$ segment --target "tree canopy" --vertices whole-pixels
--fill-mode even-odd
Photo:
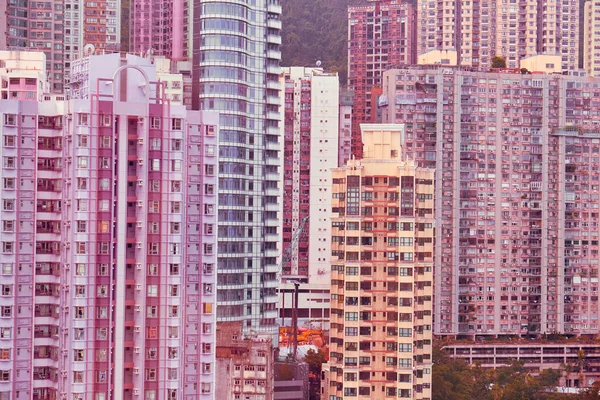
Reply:
[[[564,395],[555,392],[562,371],[549,369],[544,370],[538,375],[530,375],[525,368],[523,362],[514,360],[510,365],[494,369],[484,369],[477,365],[468,365],[463,359],[450,358],[439,344],[434,346],[433,357],[432,396],[433,400],[512,400],[516,399],[531,400],[556,400],[584,398]]]

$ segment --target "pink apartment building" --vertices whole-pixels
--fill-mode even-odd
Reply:
[[[74,88],[70,101],[0,100],[2,141],[0,261],[0,399],[185,399],[214,398],[215,338],[215,270],[216,178],[218,117],[215,113],[187,111],[166,101],[151,61],[130,55],[112,55],[86,57],[74,63]]]
[[[598,319],[600,191],[600,80],[581,76],[509,73],[486,73],[460,68],[412,67],[387,71],[384,75],[383,121],[405,124],[405,146],[407,155],[423,167],[436,168],[435,307],[434,334],[458,336],[559,333],[578,335],[596,335],[600,332]]]

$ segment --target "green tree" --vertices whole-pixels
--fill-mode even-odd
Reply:
[[[492,59],[492,63],[491,67],[494,68],[506,68],[506,59],[500,56],[494,56]]]
[[[320,385],[321,379],[322,365],[327,362],[327,355],[325,351],[321,349],[315,351],[310,348],[304,358],[304,362],[308,363],[309,369],[310,399],[313,400],[318,400],[320,397]]]

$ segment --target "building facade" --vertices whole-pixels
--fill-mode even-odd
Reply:
[[[584,11],[583,40],[583,66],[588,75],[593,76],[600,74],[600,49],[597,44],[600,39],[600,23],[597,19],[600,15],[600,3],[591,0],[585,2]]]
[[[219,383],[216,389],[216,399],[231,400],[245,399],[250,400],[269,400],[274,399],[274,369],[273,344],[270,339],[265,339],[247,335],[243,333],[244,328],[242,322],[219,322],[216,334],[220,337],[216,352],[217,367],[216,374],[219,378]]]
[[[329,74],[318,68],[291,67],[283,69],[282,79],[284,102],[284,149],[283,246],[285,259],[282,263],[282,282],[301,281],[299,307],[300,326],[316,324],[320,327],[328,319],[329,303],[329,281],[330,229],[331,197],[328,189],[331,182],[331,168],[337,167],[338,159],[339,112],[339,80],[337,74]],[[291,317],[294,285],[280,285],[280,317]]]
[[[520,59],[535,55],[560,55],[562,59],[562,70],[578,70],[579,34],[579,0],[557,1],[535,1],[519,0],[510,4],[484,1],[465,1],[437,2],[429,0],[418,0],[418,51],[420,55],[431,50],[456,51],[459,65],[472,66],[483,69],[490,68],[494,56],[505,57],[508,68],[520,68]]]
[[[89,44],[101,52],[118,50],[120,41],[120,0],[100,0],[95,2],[53,0],[45,2],[14,1],[4,5],[6,13],[0,13],[0,26],[2,26],[0,44],[4,46],[0,50],[40,51],[46,54],[46,68],[51,92],[56,93],[64,93],[68,80],[68,76],[72,61],[83,55],[85,45]]]
[[[191,36],[190,22],[189,18],[192,1],[188,0],[168,0],[164,1],[148,0],[130,0],[131,7],[129,11],[129,36],[128,51],[135,53],[145,53],[150,51],[156,55],[164,56],[174,60],[182,60],[189,56],[188,47]]]
[[[0,392],[7,399],[134,399],[139,397],[160,399],[214,398],[215,340],[216,189],[218,115],[205,112],[188,112],[181,106],[171,106],[158,87],[155,68],[147,59],[115,54],[82,58],[74,66],[74,88],[70,101],[2,100],[2,218],[1,287],[0,345],[2,349]]]
[[[194,38],[192,100],[192,109],[220,111],[219,215],[218,274],[218,320],[223,321],[242,321],[245,329],[273,334],[277,332],[277,289],[281,254],[280,219],[282,215],[281,182],[283,160],[282,153],[280,82],[281,7],[278,0],[262,0],[250,3],[243,1],[227,2],[196,0],[194,4]]]
[[[436,213],[435,286],[435,334],[469,336],[482,335],[563,333],[573,335],[598,334],[598,233],[594,231],[598,221],[598,142],[600,82],[587,77],[539,74],[523,75],[517,70],[512,73],[485,73],[463,68],[412,67],[407,69],[387,71],[385,77],[384,121],[404,123],[406,127],[406,154],[421,167],[436,168]]]
[[[360,124],[375,122],[376,101],[381,89],[383,72],[388,68],[416,63],[417,59],[416,34],[416,10],[410,3],[397,0],[377,0],[368,5],[360,6],[348,6],[348,81],[349,87],[354,93],[354,101],[352,117],[352,155],[358,158],[362,157],[362,149]]]
[[[348,90],[340,90],[339,115],[339,126],[338,149],[338,167],[346,165],[347,161],[351,159],[352,155],[351,138],[352,140],[352,110],[354,101],[353,99],[354,95],[352,91]]]
[[[362,160],[350,160],[346,166],[333,170],[332,192],[331,313],[329,379],[327,399],[355,397],[365,399],[392,397],[416,399],[431,399],[431,368],[433,256],[434,222],[433,214],[434,170],[419,167],[405,156],[402,144],[403,126],[367,124],[361,126],[363,130],[364,156]]]

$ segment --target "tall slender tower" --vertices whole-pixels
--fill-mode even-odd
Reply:
[[[281,251],[279,221],[281,214],[281,195],[282,151],[279,77],[281,53],[281,7],[278,0],[240,1],[216,1],[194,0],[193,73],[193,91],[192,108],[219,111],[221,124],[219,174],[218,277],[218,321],[241,321],[246,332],[276,333],[277,276]]]
[[[331,343],[329,369],[330,373],[329,398],[347,398],[372,399],[386,396],[417,399],[431,398],[431,377],[433,226],[433,170],[419,167],[404,156],[402,143],[403,125],[387,125],[361,124],[365,152],[362,160],[350,160],[346,166],[333,170],[332,192],[331,271]]]

